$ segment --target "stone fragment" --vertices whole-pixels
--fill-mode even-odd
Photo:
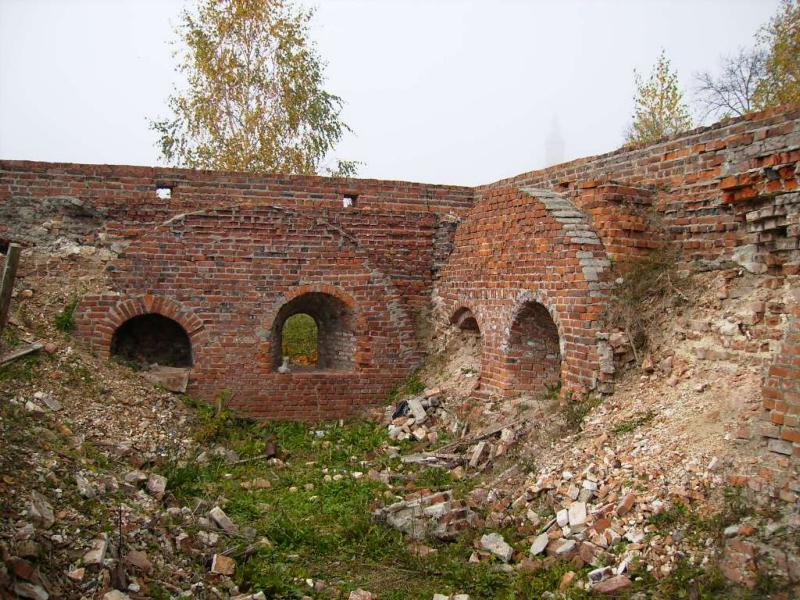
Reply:
[[[769,451],[789,456],[791,456],[793,452],[793,447],[792,443],[787,441],[775,439],[770,439],[768,443],[768,449]]]
[[[530,550],[530,554],[535,556],[543,552],[547,546],[549,542],[549,537],[546,533],[542,533],[535,538],[531,546]]]
[[[563,527],[567,525],[569,521],[569,511],[566,509],[561,509],[556,515],[556,522],[559,527]]]
[[[237,532],[237,526],[225,513],[219,506],[216,506],[209,511],[208,515],[219,528],[229,534],[233,534]]]
[[[590,581],[594,582],[598,582],[608,578],[613,575],[613,568],[609,566],[600,567],[588,572],[587,576]]]
[[[46,406],[49,410],[54,411],[58,411],[62,409],[62,405],[58,400],[54,398],[52,394],[39,391],[34,394],[34,399],[40,402]]]
[[[28,510],[30,518],[38,525],[45,529],[49,529],[55,523],[55,519],[52,506],[43,495],[35,491],[31,492],[31,502]]]
[[[220,575],[233,576],[235,572],[236,564],[235,560],[222,554],[214,554],[212,560],[211,573]]]
[[[125,482],[132,485],[137,485],[148,480],[147,474],[139,470],[134,470],[125,474],[124,479]]]
[[[553,540],[548,547],[548,553],[559,557],[563,557],[568,555],[576,549],[576,542],[571,539],[562,539]]]
[[[137,550],[130,550],[125,556],[125,563],[137,569],[146,574],[152,570],[152,563],[144,552]]]
[[[75,480],[78,491],[81,496],[85,498],[92,498],[96,495],[96,491],[93,485],[84,477],[79,473],[75,473]]]
[[[85,575],[85,568],[81,567],[70,571],[67,573],[67,577],[72,580],[78,582],[82,581]]]
[[[481,441],[475,446],[473,451],[469,462],[469,466],[473,468],[477,467],[479,463],[480,463],[487,448],[487,442]]]
[[[158,365],[140,373],[146,380],[155,385],[159,385],[172,392],[179,393],[185,393],[188,385],[189,375],[189,369],[185,368],[162,366]]]
[[[559,585],[559,591],[563,592],[569,588],[572,584],[577,574],[573,571],[568,571],[563,575]]]
[[[19,581],[15,583],[13,590],[18,597],[31,599],[34,600],[47,600],[50,596],[43,587],[29,582],[21,582]]]
[[[585,502],[574,502],[569,505],[568,514],[569,526],[574,527],[584,525],[587,519],[587,508]]]
[[[630,579],[624,575],[618,575],[592,585],[592,591],[603,594],[614,594],[620,590],[627,588],[631,585]]]
[[[126,594],[118,590],[111,590],[103,595],[103,600],[130,600],[130,597]]]
[[[634,492],[629,492],[616,507],[616,512],[618,516],[623,516],[629,512],[632,508],[636,500],[636,496]]]
[[[83,555],[83,563],[86,565],[102,565],[108,548],[108,541],[104,534],[103,536],[94,539],[91,543],[91,549]]]
[[[167,484],[167,480],[164,476],[156,474],[151,474],[148,479],[146,487],[149,493],[157,499],[161,499],[165,492]]]
[[[348,600],[373,600],[374,598],[373,594],[370,592],[359,588],[359,589],[352,591],[349,595]]]
[[[480,542],[482,547],[496,556],[506,563],[510,561],[514,551],[512,547],[504,540],[503,536],[497,533],[496,533],[482,535]]]
[[[409,411],[414,418],[416,424],[422,424],[427,418],[427,413],[421,402],[419,398],[412,398],[407,401],[408,405]]]

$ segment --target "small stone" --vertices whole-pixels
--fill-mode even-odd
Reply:
[[[94,487],[88,480],[79,473],[75,474],[75,479],[79,494],[85,498],[92,498],[96,495],[96,491]]]
[[[543,552],[547,546],[549,542],[549,537],[546,533],[542,533],[535,538],[531,546],[530,550],[530,554],[535,556]]]
[[[97,537],[91,543],[91,548],[88,552],[84,554],[83,563],[87,565],[102,565],[108,548],[108,542],[106,537]]]
[[[235,572],[236,564],[235,560],[222,554],[214,554],[212,560],[211,573],[220,575],[233,576]]]
[[[635,503],[636,497],[635,493],[631,492],[630,491],[616,507],[616,512],[618,516],[623,516],[629,512]]]
[[[475,446],[470,459],[469,464],[470,468],[475,468],[480,463],[487,448],[487,442],[481,441]]]
[[[17,596],[34,600],[46,600],[50,597],[46,590],[39,585],[27,582],[16,582],[13,589]]]
[[[624,575],[618,575],[593,585],[592,590],[595,592],[603,594],[613,594],[622,589],[629,587],[631,583],[630,579]]]
[[[139,570],[144,573],[149,573],[152,569],[152,563],[144,552],[136,550],[130,550],[125,556],[125,563]]]
[[[130,600],[130,597],[126,594],[118,590],[111,590],[103,595],[103,600]]]
[[[568,512],[569,526],[574,527],[584,525],[587,519],[587,510],[585,502],[572,502],[569,507]]]
[[[559,527],[563,527],[567,525],[569,521],[569,512],[567,509],[563,509],[557,512],[556,521]]]
[[[723,533],[725,537],[734,537],[738,535],[739,533],[739,526],[737,525],[731,525],[729,526],[724,528]]]
[[[72,580],[78,582],[82,581],[85,575],[85,568],[81,567],[68,572],[67,577]]]
[[[30,518],[41,527],[48,530],[55,523],[55,519],[52,507],[43,495],[35,491],[31,493],[32,500],[28,510]]]
[[[216,506],[209,511],[208,515],[220,529],[229,534],[234,534],[238,529],[236,525],[225,513],[219,506]]]
[[[416,424],[420,424],[424,422],[427,418],[427,413],[420,400],[416,398],[413,398],[407,401],[408,405],[409,411],[414,418]]]
[[[604,567],[600,567],[588,572],[587,576],[590,581],[594,582],[598,582],[603,580],[613,575],[613,569],[609,565]]]
[[[574,550],[576,546],[576,541],[569,539],[562,539],[557,541],[554,550],[554,554],[559,557],[568,555]]]
[[[569,588],[572,584],[577,574],[573,571],[568,571],[563,575],[559,585],[559,591],[564,591]]]
[[[787,441],[775,439],[770,439],[768,443],[768,449],[769,451],[789,456],[791,456],[793,452],[793,447],[792,443]]]
[[[513,548],[504,540],[503,536],[497,533],[482,535],[480,542],[482,547],[496,556],[504,562],[508,563],[513,555]]]
[[[374,597],[372,593],[368,591],[359,588],[359,589],[352,591],[349,595],[348,600],[373,600]]]
[[[148,479],[147,474],[139,470],[135,470],[129,472],[125,474],[124,479],[125,482],[132,485],[137,485],[147,480]]]
[[[146,487],[149,493],[157,499],[161,499],[165,492],[167,484],[167,479],[163,476],[156,474],[151,474],[148,479]]]

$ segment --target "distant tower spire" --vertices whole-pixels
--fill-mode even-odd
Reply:
[[[545,166],[550,166],[564,162],[565,158],[564,145],[564,141],[561,132],[557,116],[553,115],[548,133],[545,139]]]

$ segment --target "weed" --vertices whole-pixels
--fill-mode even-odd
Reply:
[[[478,374],[478,370],[474,368],[470,367],[462,367],[461,369],[461,373],[466,375],[470,374],[474,375]]]
[[[417,395],[421,393],[425,390],[425,384],[420,380],[419,370],[415,370],[408,377],[389,392],[388,397],[390,401],[394,403],[405,397]]]
[[[21,341],[18,333],[15,328],[10,326],[6,326],[2,331],[2,337],[0,337],[0,343],[1,341],[0,348],[3,344],[7,347],[12,348],[20,345]]]
[[[686,520],[689,511],[686,505],[678,501],[669,508],[659,513],[653,515],[648,519],[648,523],[654,525],[659,528],[664,528],[673,526],[685,520]]]
[[[584,419],[592,409],[599,405],[603,400],[598,396],[588,395],[581,400],[570,395],[563,400],[561,408],[566,430],[577,432],[582,429]]]
[[[644,256],[615,265],[615,269],[621,277],[621,282],[614,287],[606,307],[605,319],[609,326],[626,332],[638,361],[639,355],[649,344],[649,334],[655,321],[662,316],[668,308],[688,299],[684,291],[687,287],[688,280],[678,276],[676,266],[678,257],[674,252],[663,250],[655,250]]]
[[[33,354],[24,357],[0,367],[0,381],[6,381],[19,383],[32,381],[36,375],[36,371],[41,361],[40,355]]]
[[[74,311],[78,304],[79,300],[78,298],[73,298],[54,318],[56,328],[61,331],[68,333],[74,329]]]
[[[617,435],[631,432],[650,421],[655,417],[655,413],[649,410],[644,412],[639,412],[632,418],[619,423],[613,428],[612,432]]]

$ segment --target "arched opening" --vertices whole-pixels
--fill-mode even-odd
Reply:
[[[273,325],[273,367],[277,370],[326,370],[352,370],[354,366],[354,357],[356,342],[354,330],[354,316],[350,308],[340,299],[333,295],[319,292],[310,292],[292,299],[279,310]],[[315,340],[316,360],[314,364],[302,365],[292,361],[292,355],[285,355],[284,351],[296,341],[295,332],[298,324],[305,322],[305,338],[310,339],[308,318],[314,323],[316,330]],[[291,318],[303,315],[301,321]]]
[[[118,356],[135,365],[144,368],[154,364],[171,367],[192,367],[192,351],[189,336],[180,324],[171,319],[155,313],[151,313],[134,317],[124,322],[113,334],[110,351],[112,355]]]
[[[450,319],[451,328],[444,354],[446,361],[441,369],[443,378],[441,385],[452,393],[459,396],[469,396],[479,384],[481,371],[482,337],[478,322],[471,310],[463,306],[457,310]]]
[[[509,374],[509,390],[513,392],[526,392],[534,394],[543,394],[557,387],[560,381],[561,355],[558,329],[546,307],[536,301],[529,301],[524,304],[518,312],[511,327],[506,363]]]
[[[318,327],[313,317],[305,313],[298,313],[287,318],[284,323],[282,331],[282,357],[288,357],[290,367],[316,367],[318,359]]]

